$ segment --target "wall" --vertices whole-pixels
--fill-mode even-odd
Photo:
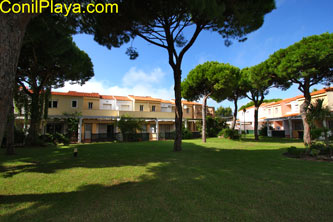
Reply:
[[[100,106],[99,106],[101,110],[109,110],[105,108],[103,108],[103,104],[111,104],[111,110],[115,110],[116,108],[116,101],[114,100],[100,99]]]
[[[53,100],[59,101],[58,102],[58,107],[56,108],[49,108],[48,110],[48,114],[49,116],[56,115],[63,115],[64,112],[68,113],[72,113],[76,111],[80,112],[82,110],[83,104],[83,97],[62,96],[60,96],[62,95],[52,95],[50,101]],[[78,102],[77,108],[72,108],[72,100],[77,100]]]

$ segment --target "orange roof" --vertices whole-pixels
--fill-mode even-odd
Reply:
[[[97,93],[88,93],[82,92],[70,91],[66,93],[62,92],[53,92],[50,94],[55,95],[61,95],[68,96],[83,97],[93,97],[98,98],[101,96]]]
[[[202,104],[195,102],[193,102],[184,100],[181,102],[185,105],[202,105]]]
[[[174,102],[173,101],[165,100],[161,100],[161,104],[162,103],[174,104]]]
[[[133,101],[131,99],[125,96],[113,96],[116,100],[121,101]]]
[[[114,97],[113,96],[105,95],[101,95],[100,97],[101,99],[114,100]]]
[[[285,115],[282,117],[289,117],[301,115],[299,113],[296,113],[292,114]]]
[[[161,100],[162,99],[153,98],[149,96],[144,96],[146,97],[142,96],[136,96],[130,95],[128,96],[136,100],[143,101],[151,101],[160,102]]]

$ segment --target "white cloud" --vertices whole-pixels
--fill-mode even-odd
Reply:
[[[174,98],[173,86],[167,87],[163,87],[162,84],[164,81],[165,73],[159,68],[154,68],[149,74],[141,70],[138,70],[133,66],[124,76],[122,79],[122,85],[111,85],[109,80],[101,81],[97,80],[93,78],[81,86],[77,84],[72,85],[67,82],[64,87],[53,90],[56,91],[65,92],[69,91],[88,92],[94,92],[98,93],[102,95],[114,95],[125,96],[129,95],[146,96],[151,96],[156,98],[169,99]]]

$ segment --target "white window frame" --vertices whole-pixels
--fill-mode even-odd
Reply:
[[[71,101],[71,108],[75,108],[74,109],[78,108],[78,100],[76,99],[72,100]],[[76,107],[73,107],[73,101],[76,101]]]
[[[88,102],[88,109],[91,110],[93,109],[93,102]],[[90,109],[90,105],[91,103],[91,107]]]
[[[49,108],[55,108],[55,109],[58,108],[59,101],[57,100],[50,100],[49,102],[51,103],[51,107],[49,105]],[[57,102],[57,107],[54,107],[53,102]]]

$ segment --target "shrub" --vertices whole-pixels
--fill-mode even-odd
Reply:
[[[321,151],[317,149],[311,149],[310,151],[310,155],[316,157],[318,156]]]
[[[233,130],[229,128],[224,128],[226,129],[222,129],[218,134],[218,136],[223,136],[224,138],[235,139],[239,139],[239,134],[237,130]]]
[[[324,131],[324,129],[320,128],[313,128],[315,129],[311,129],[310,133],[311,135],[311,139],[314,140],[319,139]]]
[[[192,139],[193,138],[193,134],[192,133],[189,129],[183,128],[182,133],[182,138],[185,139]]]
[[[268,136],[267,133],[267,126],[268,128],[267,124],[268,123],[264,123],[259,131],[259,135],[262,136]],[[269,128],[271,130],[273,130],[273,128],[271,125]]]
[[[300,157],[303,153],[304,155],[304,149],[299,149],[293,146],[291,146],[291,147],[287,149],[287,153],[292,156],[296,157]]]
[[[53,135],[55,143],[63,143],[64,145],[68,145],[70,141],[65,135],[60,133],[57,133]]]

